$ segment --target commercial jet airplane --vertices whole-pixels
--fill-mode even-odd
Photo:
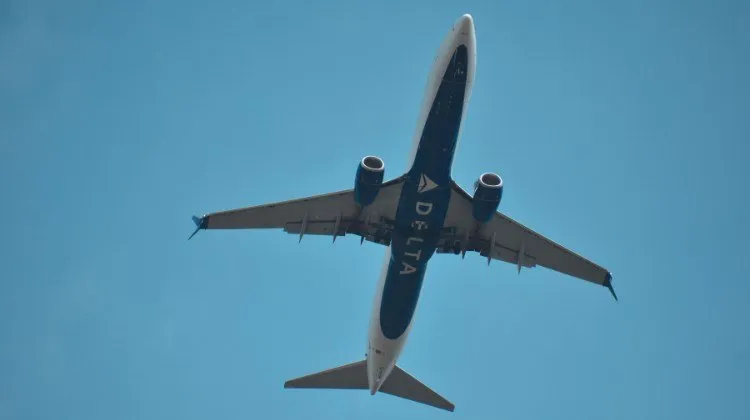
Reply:
[[[456,21],[440,47],[429,76],[415,134],[407,173],[383,183],[385,163],[378,156],[366,156],[358,164],[353,189],[299,199],[212,213],[192,219],[197,226],[191,237],[202,229],[252,229],[277,228],[299,236],[300,242],[304,234],[329,235],[332,239],[349,234],[385,246],[385,256],[371,315],[365,359],[339,367],[287,381],[284,388],[363,389],[374,395],[377,391],[451,411],[455,406],[396,365],[412,326],[413,317],[429,260],[436,253],[464,254],[469,251],[485,256],[488,264],[493,259],[515,264],[518,268],[540,266],[607,287],[616,300],[609,271],[550,240],[497,211],[503,193],[503,181],[499,175],[489,172],[482,173],[474,184],[473,195],[463,190],[451,177],[451,168],[462,123],[473,87],[476,59],[475,27],[471,15],[465,14]]]

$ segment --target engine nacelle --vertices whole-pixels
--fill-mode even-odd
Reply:
[[[497,174],[488,172],[481,175],[474,185],[473,207],[472,211],[474,219],[479,222],[484,223],[490,220],[495,213],[501,200],[503,188],[503,182],[501,177]]]
[[[384,163],[382,159],[376,156],[365,156],[361,161],[357,169],[354,188],[354,194],[355,202],[361,206],[364,207],[374,202],[384,178]]]

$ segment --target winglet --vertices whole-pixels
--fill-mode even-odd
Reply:
[[[612,278],[612,276],[610,272],[608,272],[605,278],[603,285],[608,288],[611,293],[616,301],[618,301],[618,299],[611,282]]]
[[[208,228],[207,227],[208,221],[208,217],[206,216],[200,217],[200,218],[196,216],[192,216],[192,219],[196,227],[195,231],[189,236],[188,240],[190,240],[199,230]]]

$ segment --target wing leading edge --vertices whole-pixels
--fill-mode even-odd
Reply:
[[[474,251],[488,258],[488,263],[493,259],[515,264],[520,272],[521,266],[530,268],[538,265],[581,279],[607,287],[613,296],[617,300],[612,284],[612,274],[601,266],[562,246],[526,227],[500,212],[496,212],[494,217],[488,223],[478,224],[472,216],[472,197],[453,181],[451,198],[443,234],[438,252],[464,253],[468,251]]]
[[[400,193],[403,183],[403,176],[383,184],[379,190],[376,201],[363,209],[355,202],[353,189],[286,201],[216,212],[193,218],[196,228],[189,238],[193,237],[199,230],[210,229],[282,229],[288,233],[299,234],[300,240],[304,234],[331,235],[334,242],[336,237],[351,234],[359,235],[364,240],[384,244],[390,243],[390,238]]]

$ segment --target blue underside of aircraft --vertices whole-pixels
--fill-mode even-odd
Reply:
[[[391,240],[391,260],[388,267],[380,309],[380,324],[383,335],[389,339],[397,339],[405,332],[414,314],[423,282],[428,261],[435,251],[448,207],[451,193],[450,186],[452,164],[462,116],[467,77],[468,49],[462,45],[456,49],[443,77],[425,124],[413,165],[407,173],[398,206],[393,234]],[[425,188],[425,176],[438,186]]]

